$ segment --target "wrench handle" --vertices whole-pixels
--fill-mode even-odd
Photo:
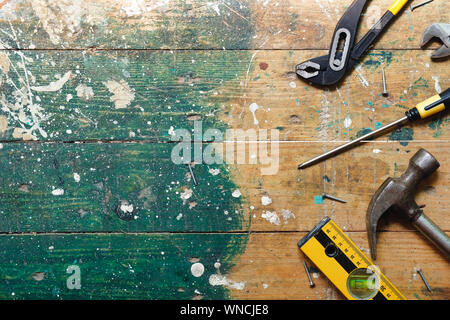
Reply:
[[[450,257],[450,238],[431,220],[424,214],[422,213],[419,217],[412,222],[415,228],[418,230],[427,238],[438,248],[444,253],[445,253],[448,260]]]

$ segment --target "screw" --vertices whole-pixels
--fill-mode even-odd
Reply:
[[[427,4],[433,1],[434,0],[428,0],[423,2],[422,2],[418,4],[414,5],[411,6],[411,11],[415,10],[417,8]]]
[[[323,192],[322,197],[325,198],[339,202],[344,203],[346,203],[346,201],[342,199],[335,197],[325,193],[324,194]]]
[[[417,271],[421,277],[424,283],[425,284],[428,291],[431,292],[431,289],[421,269],[418,269]]]
[[[386,78],[385,74],[385,70],[383,67],[382,72],[382,77],[383,87],[383,91],[382,95],[386,97],[389,95],[388,90],[387,92]]]
[[[192,169],[191,163],[189,163],[187,164],[192,178],[195,186],[199,185],[198,184],[195,178],[195,176]]]
[[[308,269],[308,267],[305,261],[304,262],[304,267],[309,280],[310,286],[311,288],[315,286],[315,285],[311,277],[310,273]]]

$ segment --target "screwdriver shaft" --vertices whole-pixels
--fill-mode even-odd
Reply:
[[[377,130],[371,132],[360,137],[345,144],[325,153],[310,160],[305,162],[298,166],[298,169],[304,169],[325,160],[330,158],[360,143],[370,139],[379,135],[392,128],[400,126],[408,122],[408,117],[406,116],[381,128]]]

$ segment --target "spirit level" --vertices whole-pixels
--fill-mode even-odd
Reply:
[[[407,300],[398,290],[362,252],[343,232],[329,217],[326,217],[316,226],[302,239],[298,243],[299,248],[342,293],[347,299],[354,300]]]

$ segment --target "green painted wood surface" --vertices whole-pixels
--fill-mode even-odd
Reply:
[[[87,234],[31,235],[0,235],[0,299],[193,299],[197,298],[212,299],[222,299],[228,296],[226,287],[209,284],[209,277],[214,274],[227,273],[233,265],[234,256],[241,254],[247,240],[247,234]],[[73,273],[67,273],[67,268],[74,265],[80,267],[80,289],[68,289],[67,280]],[[204,273],[199,277],[194,277],[190,269],[194,263],[201,263],[204,267]]]
[[[88,53],[76,51],[14,51],[6,53],[9,66],[9,73],[3,72],[1,77],[2,91],[0,100],[2,113],[8,126],[1,131],[2,140],[22,140],[23,135],[16,135],[14,130],[27,130],[27,139],[67,141],[100,139],[111,140],[137,140],[170,141],[169,128],[193,129],[193,119],[201,121],[205,129],[212,127],[224,130],[226,125],[217,119],[222,106],[231,97],[217,96],[217,91],[223,84],[240,92],[240,75],[245,74],[249,66],[251,53],[246,51],[122,51]],[[46,87],[62,78],[64,84],[54,91],[43,91],[42,87]]]
[[[194,186],[186,165],[175,165],[171,160],[170,132],[176,128],[193,129],[193,120],[201,120],[204,128],[227,128],[217,114],[231,97],[216,94],[224,84],[238,95],[242,92],[240,80],[248,69],[252,52],[221,50],[246,47],[253,36],[253,27],[248,6],[236,0],[225,1],[230,14],[218,15],[206,0],[172,1],[170,11],[158,4],[143,20],[130,16],[121,1],[96,2],[82,1],[72,5],[68,2],[18,0],[0,7],[0,140],[0,203],[4,206],[0,213],[0,235],[2,239],[0,267],[0,299],[199,299],[221,299],[229,297],[226,285],[212,286],[208,280],[212,273],[228,273],[236,257],[245,249],[250,221],[244,214],[243,197],[232,197],[232,192],[238,188],[232,180],[228,167],[219,165],[197,165],[193,168],[200,185]],[[78,265],[81,271],[81,290],[69,290],[66,283],[69,265]],[[204,276],[195,278],[189,268],[197,261],[205,266]],[[123,50],[129,48],[153,48],[157,50]],[[25,144],[21,140],[39,140]],[[138,139],[146,143],[130,143]]]
[[[111,231],[132,232],[152,231],[167,232],[183,231],[188,232],[199,232],[245,230],[249,227],[248,217],[244,217],[244,208],[241,198],[232,197],[232,192],[238,188],[230,179],[229,168],[225,165],[195,165],[193,171],[199,184],[195,187],[186,165],[175,165],[171,160],[171,152],[174,145],[165,143],[138,144],[134,143],[86,143],[80,144],[38,143],[3,144],[0,154],[0,232],[107,232]],[[220,171],[217,175],[210,174],[214,170]],[[129,209],[121,210],[122,205]]]

